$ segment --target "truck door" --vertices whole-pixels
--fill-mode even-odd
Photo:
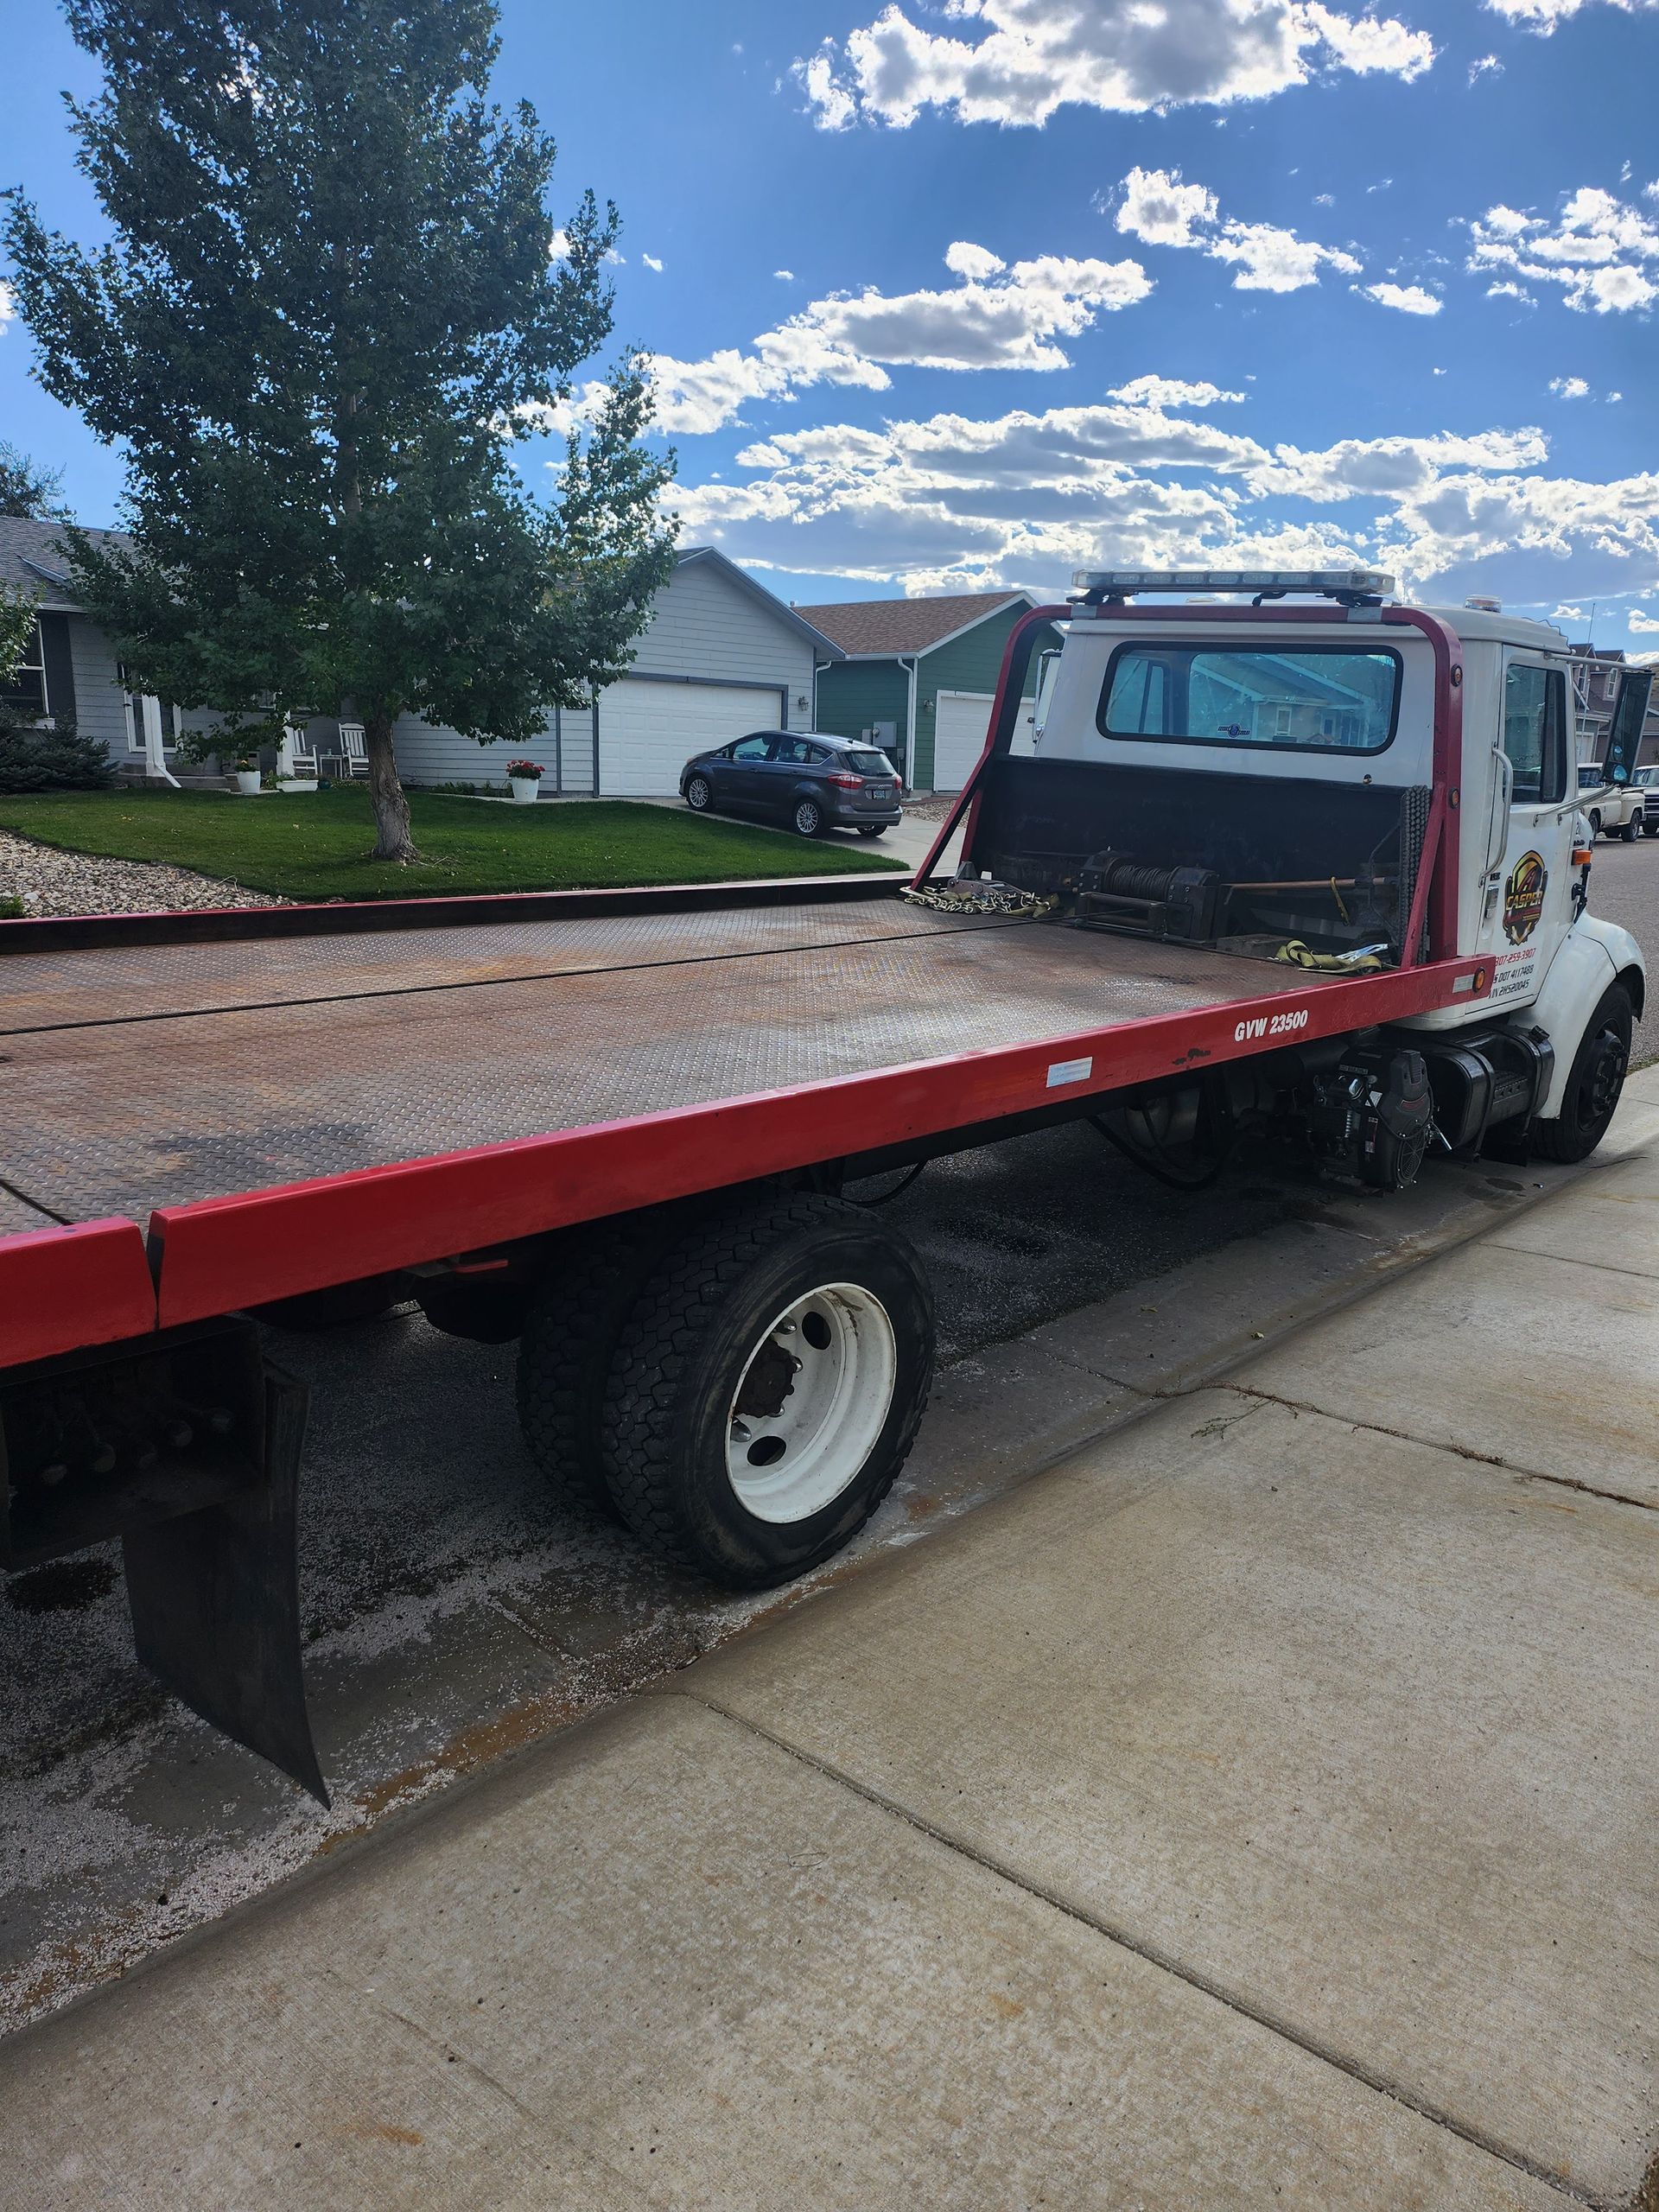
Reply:
[[[1499,699],[1501,753],[1508,763],[1509,799],[1506,821],[1497,813],[1491,849],[1502,855],[1484,885],[1480,950],[1493,956],[1495,968],[1491,1004],[1524,1005],[1535,999],[1573,918],[1573,852],[1578,791],[1567,714],[1566,671],[1512,652],[1507,656]]]
[[[1598,766],[1602,781],[1623,792],[1631,782],[1636,768],[1654,682],[1653,670],[1630,668],[1619,672],[1606,739]]]

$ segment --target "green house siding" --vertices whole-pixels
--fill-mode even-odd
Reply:
[[[931,789],[934,771],[935,696],[939,690],[994,693],[998,683],[1009,634],[1030,610],[1018,603],[924,655],[918,667],[915,782],[917,788]],[[1021,695],[1028,697],[1035,694],[1040,646],[1033,652]],[[1052,633],[1047,642],[1058,644],[1058,637]]]
[[[825,733],[855,739],[877,721],[894,722],[902,744],[906,725],[908,705],[908,672],[896,658],[831,664],[820,670],[817,681],[817,728]]]
[[[1028,610],[1017,603],[920,657],[918,670],[915,759],[908,764],[909,780],[915,789],[931,790],[934,771],[934,697],[940,690],[995,693],[1010,631]],[[817,728],[824,733],[855,738],[879,721],[894,722],[903,747],[909,709],[908,669],[899,656],[855,660],[824,666],[818,674]],[[1033,652],[1023,692],[1027,697],[1034,694],[1039,662]]]

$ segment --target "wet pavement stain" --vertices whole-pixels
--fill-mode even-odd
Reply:
[[[16,1577],[4,1586],[4,1597],[10,1607],[28,1616],[81,1611],[96,1604],[114,1588],[118,1574],[114,1564],[105,1559],[73,1559],[50,1564]]]

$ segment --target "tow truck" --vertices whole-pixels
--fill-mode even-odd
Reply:
[[[1083,572],[1068,603],[1033,609],[1010,635],[983,753],[916,877],[442,899],[0,923],[0,1567],[17,1573],[118,1538],[139,1657],[193,1709],[327,1800],[304,1702],[296,1534],[306,1405],[269,1333],[414,1299],[439,1330],[518,1346],[518,1402],[528,1448],[551,1483],[698,1572],[740,1588],[781,1584],[844,1546],[887,1493],[922,1421],[934,1367],[934,1306],[914,1249],[851,1190],[875,1173],[1077,1118],[1165,1179],[1201,1184],[1246,1133],[1261,1129],[1381,1190],[1408,1185],[1428,1151],[1581,1160],[1600,1141],[1618,1103],[1646,982],[1637,943],[1587,911],[1588,829],[1578,812],[1565,638],[1499,612],[1408,606],[1373,571]],[[1055,624],[1065,643],[1045,671],[1035,747],[1013,747],[1030,659]]]

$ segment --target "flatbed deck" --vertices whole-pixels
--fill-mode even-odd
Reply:
[[[1279,1033],[1323,1035],[1444,1004],[1481,982],[1444,964],[1363,978],[1310,976],[1271,963],[1023,919],[950,916],[892,896],[714,911],[661,910],[417,925],[391,932],[16,950],[0,961],[0,1284],[26,1285],[40,1257],[35,1232],[101,1224],[59,1300],[121,1280],[120,1313],[152,1300],[143,1326],[207,1316],[365,1273],[404,1267],[635,1205],[904,1143],[1262,1048]],[[0,1308],[0,1359],[41,1356],[81,1325],[68,1313],[44,1343],[37,1317]]]

